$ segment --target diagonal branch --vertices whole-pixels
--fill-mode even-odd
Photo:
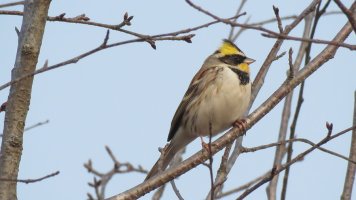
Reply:
[[[337,46],[329,45],[320,53],[304,68],[298,73],[295,76],[292,80],[286,82],[273,93],[265,102],[246,118],[246,129],[249,129],[260,120],[278,104],[289,92],[317,70],[334,56],[338,48]],[[175,167],[170,168],[156,176],[122,193],[107,199],[109,200],[136,199],[157,188],[167,182],[181,175],[200,164],[209,159],[209,153],[205,151],[200,151],[195,154]],[[222,136],[213,143],[211,149],[211,153],[214,154],[221,150],[227,145],[243,134],[243,130],[235,127]],[[332,41],[344,41],[351,32],[352,28],[350,24],[346,24],[338,33]]]
[[[354,9],[355,11],[356,5],[355,7],[356,3],[354,0],[354,2],[350,9],[347,9],[344,5],[340,0],[334,0],[334,1],[338,6],[341,10],[346,16],[351,24],[356,35],[356,20],[352,13],[353,13]]]
[[[242,194],[237,198],[237,200],[241,200],[243,199],[255,190],[261,186],[265,183],[269,181],[276,175],[283,171],[288,167],[292,165],[298,161],[302,159],[307,155],[313,151],[329,141],[346,133],[356,128],[355,126],[346,129],[336,134],[332,135],[332,129],[333,125],[328,123],[326,124],[328,131],[328,132],[324,139],[323,139],[315,145],[312,147],[301,153],[291,160],[291,161],[284,164],[279,168],[274,168],[272,169],[270,174],[266,175],[262,180],[257,183],[252,187],[248,189]]]
[[[3,4],[1,4],[0,7],[1,8],[9,7],[19,5],[24,5],[25,1],[16,1],[18,2],[14,2]]]
[[[194,34],[182,35],[188,33],[201,29],[206,28],[212,25],[219,23],[220,21],[216,20],[211,22],[203,24],[198,26],[177,31],[149,36],[149,40],[146,38],[141,38],[128,40],[120,42],[113,43],[111,44],[107,44],[109,37],[109,31],[107,31],[106,35],[103,42],[97,47],[93,49],[81,54],[77,56],[57,64],[51,66],[47,66],[46,62],[42,68],[38,69],[32,73],[26,74],[13,80],[6,83],[0,86],[0,91],[8,87],[13,84],[18,82],[23,79],[45,72],[71,64],[77,63],[80,60],[93,54],[106,49],[127,44],[132,43],[141,42],[145,42],[149,41],[151,47],[156,48],[155,41],[159,41],[170,40],[176,41],[177,40],[186,42],[191,43],[191,39],[195,36]],[[227,19],[229,20],[237,18],[245,14],[244,13]]]

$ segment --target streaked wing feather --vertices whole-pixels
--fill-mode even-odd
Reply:
[[[203,78],[209,71],[213,71],[216,67],[212,67],[210,68],[204,68],[199,71],[193,78],[181,102],[176,111],[171,123],[171,127],[169,132],[167,141],[170,141],[174,136],[182,122],[183,117],[186,111],[186,109],[188,105],[194,98],[200,94],[205,87],[207,82],[207,79],[203,79]]]

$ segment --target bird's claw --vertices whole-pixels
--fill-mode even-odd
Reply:
[[[247,127],[247,123],[246,119],[240,119],[236,120],[233,124],[233,126],[239,128],[244,134],[245,136],[246,134]]]

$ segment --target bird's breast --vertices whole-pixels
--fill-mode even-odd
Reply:
[[[245,113],[247,109],[250,100],[251,90],[251,84],[249,83],[244,85],[240,83],[238,76],[228,68],[225,68],[218,73],[216,78],[207,88],[203,95],[201,94],[202,100],[196,114],[195,123],[195,130],[193,134],[196,134],[205,136],[210,134],[215,135],[231,127],[232,123],[236,120],[242,117]]]

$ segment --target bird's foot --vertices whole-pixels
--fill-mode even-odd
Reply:
[[[233,127],[236,127],[240,129],[244,134],[245,136],[246,134],[247,127],[246,129],[247,124],[246,119],[240,119],[236,120],[233,124]]]

